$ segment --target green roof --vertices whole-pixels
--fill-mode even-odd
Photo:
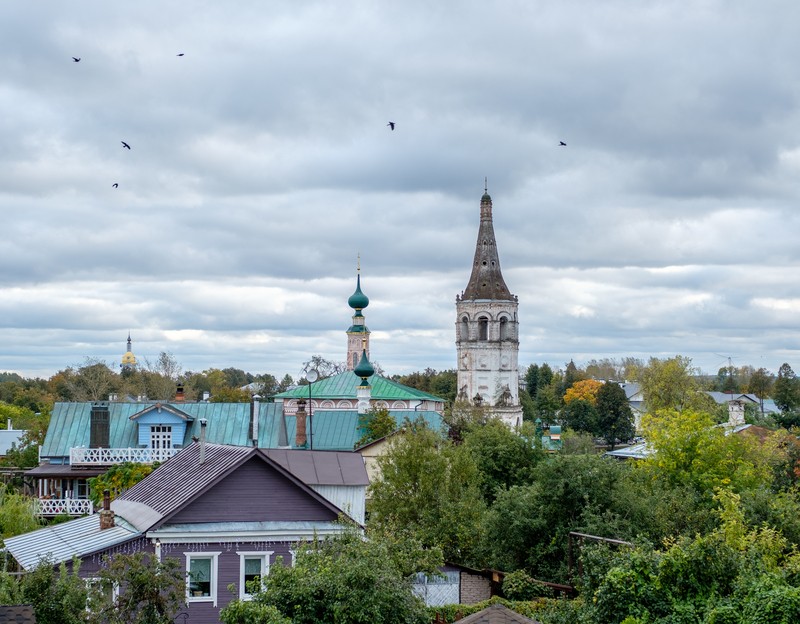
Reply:
[[[357,410],[325,410],[319,409],[312,411],[311,426],[307,422],[306,431],[314,450],[353,450],[356,442],[362,437],[364,433],[359,426],[359,415]],[[444,425],[441,415],[436,411],[390,410],[389,414],[393,417],[398,428],[405,422],[406,418],[413,421],[421,417],[432,430],[440,431]],[[286,421],[289,442],[294,443],[296,419],[292,417],[287,417]]]
[[[200,419],[207,419],[206,440],[211,444],[222,444],[240,446],[251,446],[250,431],[250,403],[216,403],[164,403],[190,416],[184,439],[172,441],[174,445],[188,446],[194,437],[200,436]],[[55,404],[41,452],[41,458],[68,458],[71,448],[90,447],[90,421],[92,402],[60,402]],[[312,410],[313,443],[315,450],[329,450],[352,451],[356,441],[362,437],[357,410],[320,410]],[[283,417],[282,404],[259,402],[258,442],[259,448],[274,448],[294,446],[296,419],[292,416]],[[152,403],[120,403],[110,402],[109,407],[109,447],[114,448],[138,448],[138,423],[132,416],[156,404]],[[399,427],[406,418],[413,420],[421,416],[430,427],[439,430],[443,424],[441,415],[434,411],[417,411],[412,410],[389,410]],[[351,372],[348,377],[358,380]]]
[[[422,400],[444,402],[444,399],[375,374],[367,378],[371,388],[371,399],[388,401],[397,400]],[[326,378],[311,384],[311,397],[317,399],[354,399],[358,396],[356,390],[361,381],[351,370]],[[282,399],[309,398],[309,385],[302,385],[277,395],[273,398]]]

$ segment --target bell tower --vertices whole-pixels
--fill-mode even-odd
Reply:
[[[349,297],[348,304],[354,311],[352,318],[352,323],[350,327],[347,331],[348,340],[347,353],[347,369],[352,371],[357,367],[363,354],[369,357],[369,338],[370,332],[365,323],[365,318],[362,312],[369,304],[369,298],[361,291],[360,276],[360,256],[359,256],[357,272],[357,283],[355,292]]]
[[[500,418],[510,426],[519,426],[523,420],[519,394],[518,353],[519,349],[518,298],[510,292],[502,276],[493,226],[491,198],[486,188],[480,202],[480,222],[471,275],[464,291],[456,297],[456,334],[458,399],[489,407],[492,414]]]

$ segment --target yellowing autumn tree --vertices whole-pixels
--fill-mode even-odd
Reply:
[[[565,405],[575,400],[582,400],[596,406],[598,390],[603,386],[603,382],[597,380],[589,379],[576,382],[568,388],[563,398]]]

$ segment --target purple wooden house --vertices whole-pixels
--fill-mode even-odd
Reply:
[[[273,449],[207,444],[200,442],[183,449],[99,513],[7,539],[4,544],[23,570],[33,569],[42,558],[48,556],[57,563],[77,557],[81,560],[80,574],[88,579],[96,575],[105,555],[143,551],[177,559],[187,573],[187,608],[192,624],[219,623],[219,610],[234,598],[246,598],[245,582],[258,576],[265,577],[279,555],[290,566],[294,550],[305,541],[342,531],[338,518],[342,513],[362,525],[365,489],[368,481],[362,456],[349,452]],[[230,583],[237,587],[234,595],[227,589]]]

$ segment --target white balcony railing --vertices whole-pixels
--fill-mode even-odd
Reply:
[[[94,510],[92,501],[87,499],[37,499],[37,514],[43,516],[55,516],[65,514],[72,516],[78,516],[92,514]]]
[[[99,466],[119,464],[124,462],[143,463],[163,462],[175,455],[179,449],[125,448],[70,448],[70,465],[75,466],[88,465]]]

